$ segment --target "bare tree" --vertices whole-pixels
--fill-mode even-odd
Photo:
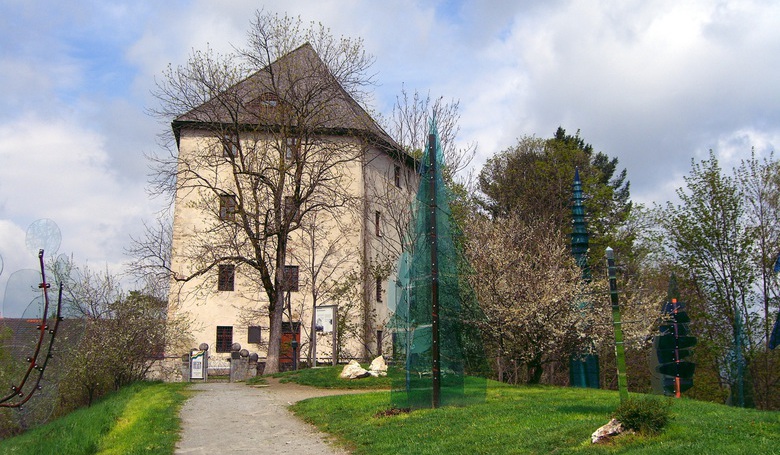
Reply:
[[[388,133],[407,153],[398,157],[397,167],[387,169],[387,175],[374,177],[395,183],[391,185],[367,185],[374,192],[370,195],[373,202],[383,208],[383,226],[389,234],[382,247],[386,254],[378,256],[394,261],[405,249],[410,248],[409,227],[412,211],[410,210],[416,194],[420,179],[416,172],[419,163],[409,157],[420,158],[427,143],[431,122],[435,119],[444,158],[444,170],[445,180],[450,189],[459,186],[465,189],[469,186],[468,176],[459,180],[455,177],[467,168],[476,153],[477,143],[472,143],[460,148],[456,142],[460,129],[459,101],[445,101],[443,97],[433,99],[430,94],[424,95],[416,90],[411,94],[403,85],[400,94],[396,97],[391,116],[382,120]],[[380,264],[383,268],[387,264]]]
[[[168,294],[170,283],[171,248],[172,238],[172,223],[170,217],[166,216],[166,212],[160,212],[152,223],[144,222],[144,230],[142,236],[130,238],[130,246],[124,251],[130,258],[125,270],[126,275],[135,278],[148,293],[162,300],[168,300]]]
[[[301,225],[301,248],[295,250],[293,255],[301,266],[302,275],[307,282],[304,287],[308,292],[308,296],[301,300],[299,314],[305,313],[304,306],[309,305],[311,309],[311,319],[308,331],[309,344],[308,359],[310,365],[314,365],[316,357],[316,307],[332,303],[337,296],[338,283],[344,280],[351,271],[350,266],[353,257],[358,254],[354,245],[350,245],[348,238],[357,234],[357,226],[356,213],[351,216],[324,219],[315,213]],[[339,222],[351,219],[351,223]]]
[[[445,178],[451,181],[455,175],[467,168],[476,153],[477,143],[471,143],[459,148],[456,139],[460,131],[460,101],[455,100],[445,101],[443,97],[432,99],[430,93],[424,95],[416,90],[410,94],[406,87],[402,86],[400,95],[397,96],[390,119],[385,121],[388,132],[407,152],[417,157],[421,156],[427,142],[431,119],[435,119],[445,164]]]
[[[210,51],[194,52],[186,65],[167,70],[155,93],[162,105],[153,112],[164,119],[174,118],[172,125],[177,147],[166,157],[156,159],[157,171],[152,190],[175,195],[176,203],[203,215],[200,220],[173,234],[174,259],[169,268],[176,283],[192,283],[191,292],[207,292],[213,290],[219,265],[234,265],[237,274],[263,292],[270,322],[266,373],[278,371],[284,305],[282,287],[284,266],[289,256],[290,235],[315,216],[336,216],[341,210],[358,208],[362,200],[354,190],[356,174],[367,146],[394,149],[393,141],[377,126],[358,102],[365,99],[372,77],[367,73],[374,59],[364,52],[361,40],[333,37],[328,29],[316,24],[303,25],[300,20],[258,12],[250,26],[248,46],[232,55],[217,55]]]

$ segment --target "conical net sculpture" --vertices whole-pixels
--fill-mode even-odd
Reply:
[[[421,180],[414,206],[409,234],[410,246],[400,257],[395,282],[390,283],[395,292],[395,313],[390,324],[393,334],[393,362],[405,372],[399,379],[394,380],[391,396],[393,406],[400,408],[427,408],[448,405],[461,405],[484,399],[485,381],[479,378],[465,376],[478,368],[483,359],[478,331],[472,323],[479,313],[473,300],[468,297],[468,289],[460,279],[459,270],[462,266],[450,209],[448,196],[441,173],[442,153],[435,124],[431,124],[428,144],[421,163]]]

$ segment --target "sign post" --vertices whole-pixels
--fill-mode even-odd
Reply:
[[[316,328],[318,332],[322,332],[323,334],[332,333],[332,365],[336,366],[338,362],[337,355],[337,305],[324,305],[316,307]]]

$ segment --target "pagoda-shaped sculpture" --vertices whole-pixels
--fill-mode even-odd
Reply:
[[[588,283],[592,278],[588,260],[589,238],[585,213],[583,190],[578,168],[576,168],[572,190],[572,224],[571,243],[572,253],[576,262],[582,270],[582,281]],[[599,388],[599,365],[598,358],[595,354],[585,353],[574,353],[570,359],[570,384],[576,387]],[[588,311],[589,304],[586,300],[580,303],[581,311]]]

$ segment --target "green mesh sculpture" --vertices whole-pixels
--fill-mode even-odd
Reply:
[[[404,375],[394,381],[391,396],[393,406],[400,408],[434,408],[446,405],[461,405],[484,399],[486,381],[465,375],[485,358],[480,354],[481,343],[477,332],[471,322],[478,313],[472,299],[463,297],[470,295],[459,278],[460,258],[452,224],[448,196],[441,173],[442,153],[435,124],[432,122],[427,146],[421,162],[421,180],[413,210],[412,222],[409,228],[410,248],[400,256],[394,290],[394,315],[390,323],[394,342],[393,358],[395,366],[404,370]]]

